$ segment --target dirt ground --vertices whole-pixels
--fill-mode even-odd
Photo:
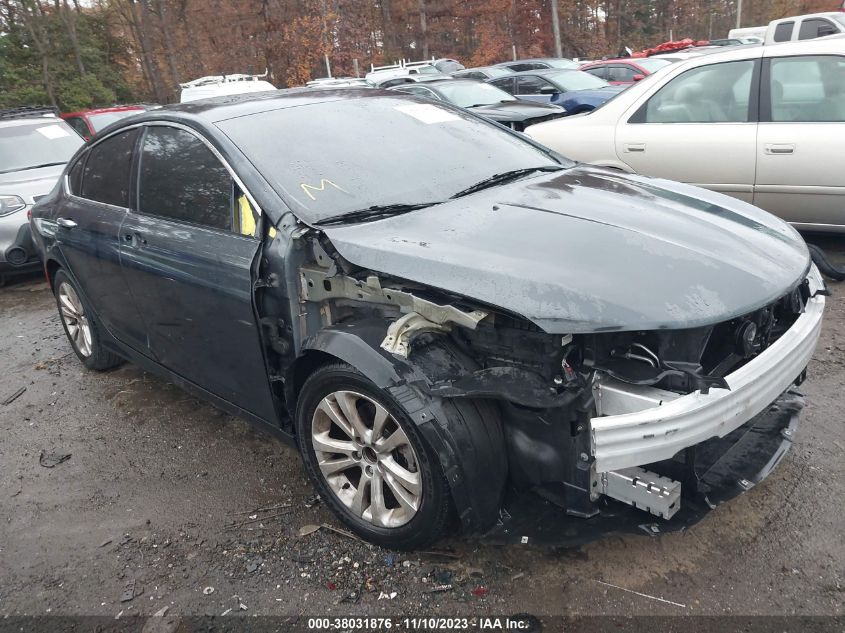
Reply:
[[[308,503],[313,493],[294,448],[130,365],[102,374],[85,371],[69,350],[47,284],[32,277],[0,290],[0,403],[23,387],[27,390],[0,410],[0,616],[49,614],[119,616],[155,613],[167,605],[170,614],[231,615],[533,614],[694,615],[842,615],[845,574],[845,423],[845,285],[832,283],[822,338],[803,388],[809,402],[793,449],[771,477],[748,493],[726,503],[688,532],[669,535],[612,537],[578,548],[551,550],[521,546],[491,546],[460,536],[437,545],[454,555],[391,553],[324,528],[301,536],[302,527],[336,523],[322,503]],[[821,242],[836,262],[845,264],[845,240],[830,237]],[[49,469],[39,463],[42,453],[47,460],[67,453],[71,457]],[[433,586],[451,584],[450,591],[432,592]]]

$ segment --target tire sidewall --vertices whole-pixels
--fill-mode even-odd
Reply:
[[[443,527],[445,517],[440,515],[448,511],[450,499],[446,482],[436,458],[409,416],[390,394],[375,385],[365,377],[350,367],[330,366],[317,370],[306,382],[298,398],[296,413],[296,431],[297,441],[306,469],[315,482],[323,499],[345,524],[357,534],[369,541],[383,546],[399,549],[410,549],[435,540]],[[423,486],[422,502],[415,516],[407,524],[394,528],[378,527],[351,513],[335,495],[319,468],[312,442],[311,423],[314,411],[321,400],[328,394],[340,390],[356,391],[377,401],[392,415],[409,439],[416,454]]]
[[[53,291],[59,313],[59,318],[68,341],[73,351],[86,368],[91,369],[95,369],[98,365],[98,357],[102,352],[96,319],[92,313],[89,305],[76,284],[66,272],[62,270],[58,270],[54,275],[53,284]],[[59,288],[61,283],[67,283],[74,289],[84,309],[86,318],[88,319],[92,345],[91,346],[92,351],[90,355],[86,357],[80,353],[70,335],[64,318],[61,314],[61,304],[59,296]]]

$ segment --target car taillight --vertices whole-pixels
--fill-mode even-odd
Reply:
[[[32,210],[30,209],[28,210],[27,211],[27,220],[30,221],[31,221],[32,217]]]

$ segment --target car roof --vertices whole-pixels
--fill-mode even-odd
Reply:
[[[93,115],[105,113],[114,112],[142,110],[148,109],[139,105],[120,105],[118,106],[105,107],[65,113],[61,114],[62,118],[74,116]]]
[[[649,59],[647,58],[640,58],[628,57],[626,58],[614,58],[610,59],[598,60],[586,63],[582,68],[589,66],[603,65],[612,63],[616,64],[621,63],[629,63],[636,64],[643,59]],[[576,69],[568,69],[571,70],[578,70]],[[568,70],[566,69],[559,69],[562,70]]]
[[[467,84],[476,85],[486,83],[475,79],[460,77],[454,77],[456,78],[444,79],[436,79],[423,82],[414,82],[392,86],[391,89],[396,88],[400,88],[414,86],[419,86],[431,88],[436,88],[442,85],[446,85]]]
[[[148,110],[121,120],[109,126],[108,130],[115,130],[121,127],[149,121],[166,120],[212,124],[225,120],[265,112],[303,106],[344,100],[361,99],[389,96],[396,97],[398,93],[367,87],[351,87],[337,88],[329,86],[311,86],[213,97],[182,103],[169,105],[153,110]]]
[[[538,69],[515,72],[512,76],[535,75],[557,75],[560,73],[573,73],[584,72],[579,69],[572,68],[568,69],[564,68],[544,68]],[[510,74],[507,76],[496,79],[502,79],[510,77]]]
[[[501,69],[503,67],[500,65],[494,64],[492,65],[488,65],[473,67],[468,67],[457,72],[476,71],[480,71],[489,69],[493,68],[497,69]]]

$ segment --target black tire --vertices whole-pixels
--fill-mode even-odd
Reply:
[[[813,261],[821,272],[828,277],[836,281],[845,281],[845,267],[838,267],[834,265],[829,261],[821,248],[812,244],[807,244]]]
[[[298,397],[295,419],[298,444],[307,471],[327,505],[348,528],[365,540],[386,548],[401,550],[419,549],[431,544],[439,538],[450,521],[452,506],[448,485],[437,458],[405,411],[392,396],[379,388],[352,367],[344,363],[331,363],[318,368],[306,381]],[[421,500],[415,514],[406,524],[395,527],[380,527],[355,514],[342,503],[320,470],[312,439],[312,417],[323,398],[338,391],[353,391],[373,400],[386,409],[407,437],[414,451],[422,485]]]
[[[61,323],[70,344],[74,352],[86,368],[93,370],[101,371],[113,368],[125,362],[122,358],[104,348],[101,343],[100,326],[89,306],[70,277],[60,268],[53,277],[53,291],[57,304]],[[86,354],[79,348],[69,330],[68,322],[62,312],[62,305],[60,297],[60,289],[62,284],[66,284],[72,288],[84,311],[90,335],[90,353]]]

